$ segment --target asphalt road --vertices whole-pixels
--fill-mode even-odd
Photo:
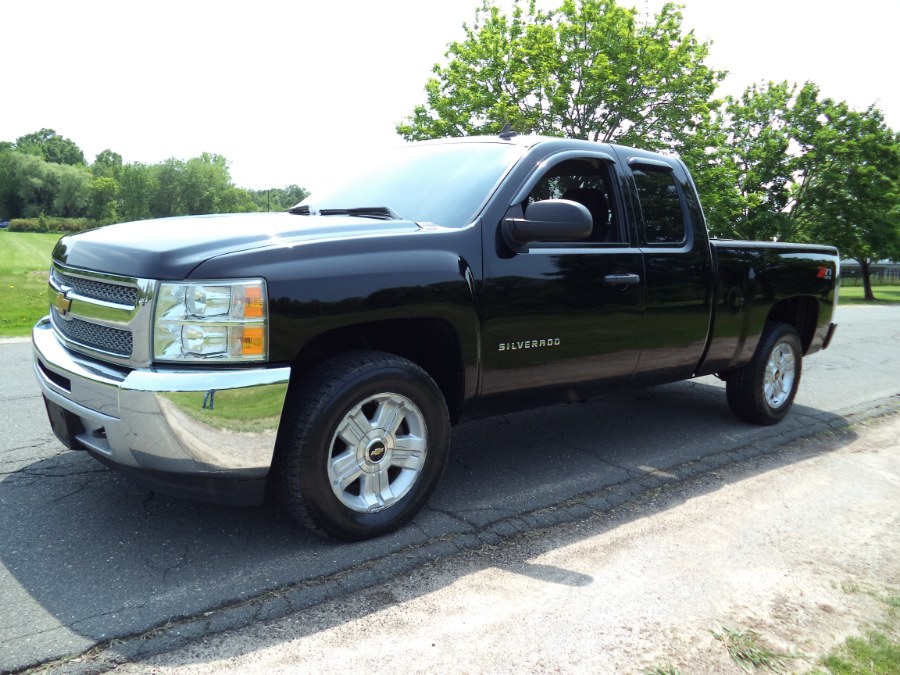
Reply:
[[[735,458],[852,421],[895,402],[900,390],[900,307],[846,307],[838,315],[840,327],[832,348],[807,360],[795,411],[778,427],[761,428],[738,422],[728,412],[721,383],[712,378],[605,396],[585,403],[560,406],[461,425],[454,432],[450,466],[428,508],[409,526],[389,537],[351,545],[324,541],[306,533],[275,506],[245,510],[165,498],[138,487],[79,452],[66,451],[51,434],[30,366],[29,344],[0,344],[0,513],[0,671],[17,670],[55,658],[80,653],[97,644],[131,645],[132,650],[168,648],[156,636],[175,641],[287,613],[393,577],[435,558],[577,515],[579,505],[551,508],[580,496],[585,509],[616,505],[674,475],[707,470]]]

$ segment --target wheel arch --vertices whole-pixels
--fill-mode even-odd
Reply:
[[[774,321],[781,322],[791,325],[797,332],[800,339],[803,355],[807,353],[813,341],[819,317],[819,303],[813,296],[794,296],[776,302],[771,308],[765,321]]]
[[[360,350],[378,351],[395,355],[413,362],[427,372],[441,390],[447,405],[451,422],[457,421],[462,410],[466,395],[466,369],[462,343],[454,326],[444,318],[420,318],[385,319],[338,327],[319,334],[303,347],[293,362],[291,375],[292,385],[301,383],[304,376],[323,363],[343,353]]]

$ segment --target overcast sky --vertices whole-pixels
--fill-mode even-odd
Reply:
[[[9,141],[47,126],[78,143],[89,162],[106,147],[121,154],[125,162],[155,163],[172,156],[184,160],[206,151],[226,156],[236,185],[249,188],[281,187],[293,183],[315,190],[363,150],[400,144],[393,127],[424,99],[423,87],[435,62],[442,62],[447,43],[463,38],[462,23],[471,22],[482,0],[281,1],[117,0],[0,0],[0,140]],[[856,0],[852,3],[817,0],[683,0],[686,27],[713,44],[708,65],[731,72],[724,90],[734,94],[759,81],[817,82],[825,96],[845,100],[860,110],[874,103],[885,112],[889,126],[900,130],[900,88],[897,84],[899,4],[896,0]],[[620,3],[656,13],[662,0],[638,0]],[[544,0],[542,7],[560,3]]]

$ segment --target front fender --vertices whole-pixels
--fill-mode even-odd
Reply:
[[[377,336],[364,334],[367,328],[401,320],[431,319],[447,323],[454,334],[466,372],[464,388],[466,399],[475,394],[479,359],[479,325],[476,301],[476,280],[480,275],[480,242],[476,233],[469,230],[418,234],[413,236],[364,238],[253,250],[215,258],[198,267],[191,276],[200,279],[262,277],[267,280],[270,318],[269,351],[271,362],[293,363],[304,350],[319,337],[337,331],[348,332],[359,326],[358,344],[378,343]]]

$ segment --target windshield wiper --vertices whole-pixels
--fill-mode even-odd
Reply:
[[[341,208],[328,208],[316,210],[311,209],[309,205],[297,205],[287,210],[290,213],[296,215],[320,215],[324,216],[339,215],[344,215],[390,220],[401,220],[402,218],[389,207],[363,207]]]
[[[390,220],[397,220],[401,217],[388,207],[354,207],[352,208],[335,208],[319,209],[318,214],[323,216],[336,215],[345,215]]]

